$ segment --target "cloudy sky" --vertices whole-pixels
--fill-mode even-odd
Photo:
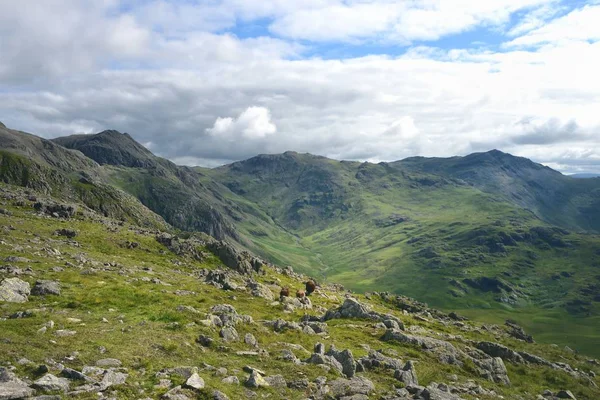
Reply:
[[[577,1],[543,0],[47,0],[34,2],[0,1],[0,120],[8,126],[48,138],[75,133],[94,133],[109,128],[129,133],[156,153],[181,164],[213,166],[263,153],[276,153],[291,150],[319,154],[335,158],[376,161],[395,160],[414,155],[449,156],[496,148],[533,159],[566,172],[600,172],[600,0]]]

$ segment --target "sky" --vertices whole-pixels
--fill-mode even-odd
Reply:
[[[155,153],[179,164],[215,166],[263,153],[307,152],[337,159],[389,162],[411,156],[452,156],[496,149],[533,159],[565,173],[600,172],[600,0],[576,1],[544,0],[147,0],[45,0],[41,2],[0,1],[0,120],[7,126],[48,138],[113,129],[128,133]]]

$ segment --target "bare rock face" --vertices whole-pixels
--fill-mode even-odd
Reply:
[[[21,303],[28,301],[28,297],[31,291],[29,283],[17,278],[8,278],[3,280],[0,284],[0,301],[8,302]]]

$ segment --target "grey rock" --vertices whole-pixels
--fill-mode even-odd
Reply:
[[[37,389],[44,391],[63,391],[65,392],[69,390],[70,382],[68,379],[62,378],[57,377],[51,374],[47,374],[35,381],[32,386]]]
[[[72,380],[88,380],[89,378],[84,374],[83,373],[70,368],[64,368],[60,373],[61,376]]]
[[[392,370],[402,370],[404,365],[401,360],[386,356],[378,351],[370,351],[368,355],[358,360],[357,365],[357,372],[363,372],[363,370],[370,370],[376,368],[380,368]]]
[[[196,373],[194,373],[186,381],[184,386],[187,387],[197,390],[203,389],[205,387],[205,383],[203,379]]]
[[[239,339],[239,335],[236,329],[232,326],[224,326],[220,331],[220,336],[224,341],[229,342],[236,341]]]
[[[482,360],[472,359],[476,365],[480,370],[480,375],[496,383],[501,383],[506,385],[510,385],[510,380],[508,376],[506,368],[501,357],[494,357],[487,359]]]
[[[347,376],[345,377],[352,378],[356,371],[356,363],[353,356],[352,352],[348,349],[341,351],[339,351],[332,345],[327,353],[327,355],[335,358],[342,366],[342,373]]]
[[[17,278],[8,278],[1,281],[0,284],[0,301],[8,302],[21,303],[26,302],[30,293],[30,287],[29,283]]]
[[[395,321],[400,329],[404,328],[402,321],[392,315],[380,313],[370,310],[368,306],[359,302],[359,301],[353,298],[346,298],[344,302],[340,307],[331,309],[327,311],[323,318],[324,322],[332,319],[349,318],[368,319],[380,322],[389,321]]]
[[[403,368],[395,371],[394,377],[398,380],[402,382],[407,386],[412,385],[418,385],[418,380],[416,372],[414,365],[411,361],[407,361]]]
[[[237,376],[228,376],[230,377],[223,378],[221,381],[222,383],[238,385],[240,384],[240,382]]]
[[[568,390],[560,390],[556,395],[557,398],[562,399],[567,399],[576,400],[576,398],[573,394],[573,393]]]
[[[263,298],[270,301],[274,300],[275,296],[274,296],[272,291],[266,286],[257,282],[253,281],[252,281],[247,284],[247,286],[253,296]]]
[[[248,345],[252,347],[258,347],[258,342],[256,338],[251,333],[247,333],[244,337],[244,342]]]
[[[214,339],[206,335],[201,334],[196,340],[196,342],[205,347],[211,347],[214,342]]]
[[[287,387],[287,383],[285,379],[282,375],[274,375],[272,376],[268,376],[264,378],[267,383],[272,387],[279,388],[285,388]]]
[[[308,388],[310,384],[309,380],[305,378],[304,379],[300,379],[288,382],[288,388],[296,390],[304,390]]]
[[[245,384],[249,387],[254,388],[267,387],[271,385],[264,379],[262,375],[255,370],[253,370],[247,380]]]
[[[59,282],[47,280],[41,280],[36,282],[31,292],[32,295],[61,295],[61,286]]]
[[[28,387],[26,383],[17,378],[15,374],[3,367],[0,367],[0,400],[9,400],[26,398],[34,394],[34,390]]]
[[[518,353],[513,350],[506,347],[498,343],[488,342],[484,341],[477,343],[476,347],[480,350],[492,357],[499,357],[506,361],[521,364],[525,363],[523,357]]]
[[[181,386],[177,386],[165,393],[161,398],[161,399],[166,400],[192,400],[192,398]]]
[[[128,376],[127,374],[121,372],[117,372],[112,370],[108,370],[104,374],[100,383],[99,384],[99,391],[103,391],[114,385],[120,385],[125,383]]]
[[[392,329],[388,329],[381,339],[384,341],[394,341],[416,345],[420,347],[424,350],[438,355],[441,362],[449,364],[460,364],[459,358],[459,353],[455,347],[451,343],[441,340],[422,336],[418,336],[406,334],[402,331]]]
[[[229,400],[229,397],[225,394],[217,390],[214,390],[211,395],[213,400]]]
[[[314,353],[319,354],[325,354],[325,345],[322,343],[316,343],[314,347]]]
[[[341,363],[334,358],[334,357],[322,354],[314,353],[310,358],[304,361],[310,364],[321,365],[325,365],[330,367],[342,373],[344,368]]]
[[[96,366],[106,368],[114,368],[119,367],[123,364],[120,360],[113,358],[108,358],[104,359],[101,359],[96,361]]]
[[[60,329],[62,330],[56,330],[54,333],[55,336],[60,337],[68,337],[73,336],[78,332],[71,330],[64,330]]]
[[[337,379],[328,383],[332,395],[335,397],[351,396],[359,394],[364,395],[368,395],[375,390],[374,384],[369,380],[363,377],[354,377],[350,379],[342,379],[344,378]]]

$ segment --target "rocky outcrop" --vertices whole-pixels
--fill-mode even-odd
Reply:
[[[397,323],[400,329],[404,328],[402,321],[392,315],[380,313],[370,310],[368,306],[359,302],[359,301],[353,298],[347,298],[342,305],[337,308],[334,308],[327,311],[323,318],[324,321],[335,319],[348,318],[367,319],[380,322],[389,321],[393,321]]]
[[[376,389],[375,388],[374,384],[369,380],[363,377],[354,377],[350,379],[346,379],[340,378],[327,383],[327,387],[329,385],[330,393],[334,398],[338,399],[346,397],[350,399],[355,398],[361,398],[359,397],[351,397],[358,395],[363,395],[367,396]]]
[[[205,246],[214,254],[228,267],[242,274],[251,274],[255,272],[259,272],[263,264],[263,261],[253,256],[247,251],[240,251],[232,245],[224,241],[209,241]]]
[[[497,343],[489,342],[479,342],[476,346],[477,348],[492,357],[499,357],[504,360],[514,363],[521,364],[525,363],[523,357],[518,353],[504,346]]]
[[[402,331],[392,329],[388,329],[380,339],[384,341],[393,341],[415,345],[426,351],[436,354],[442,363],[451,364],[461,364],[459,357],[460,353],[451,343],[441,340],[422,336],[418,336],[407,334]]]
[[[39,201],[34,204],[35,210],[55,218],[64,218],[66,219],[71,218],[75,215],[77,211],[77,207],[73,205],[57,203],[53,202],[43,202]]]

